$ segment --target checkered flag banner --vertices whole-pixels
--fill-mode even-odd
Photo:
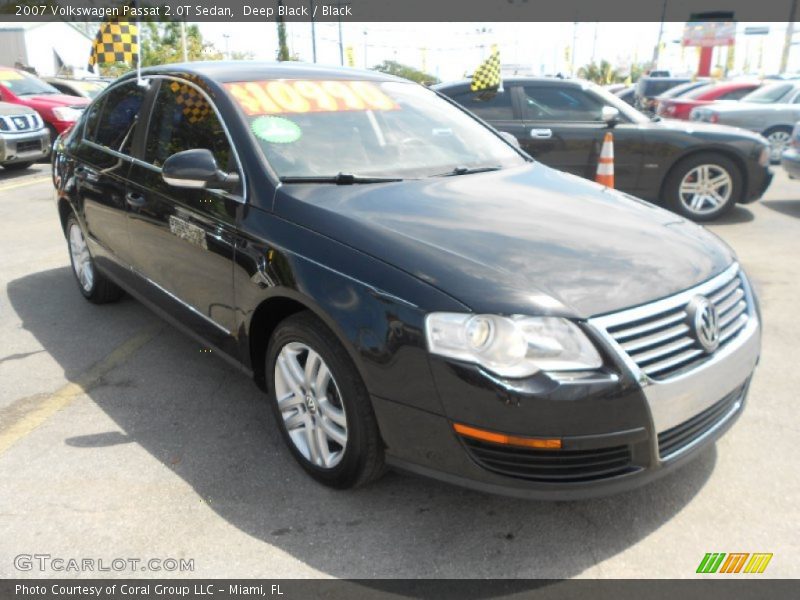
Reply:
[[[139,59],[139,50],[138,27],[134,24],[123,21],[110,21],[102,24],[95,38],[89,59],[88,69],[94,72],[94,66],[102,64],[124,63],[135,64]]]
[[[176,103],[182,107],[182,111],[190,124],[195,124],[202,121],[210,114],[211,110],[210,106],[197,90],[188,85],[175,82],[170,83],[170,90],[176,94]]]
[[[496,45],[493,45],[490,56],[477,68],[473,75],[471,86],[471,91],[478,91],[496,89],[500,88],[502,84],[500,66],[500,58],[499,51]]]

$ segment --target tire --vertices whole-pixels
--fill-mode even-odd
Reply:
[[[682,160],[671,169],[662,188],[662,202],[667,208],[694,221],[702,222],[714,220],[730,211],[743,195],[743,178],[740,168],[729,158],[720,154],[709,152],[696,154]],[[698,189],[698,193],[691,193],[691,189]]]
[[[269,342],[265,361],[268,395],[279,429],[291,453],[305,471],[322,484],[339,489],[345,489],[364,485],[379,478],[385,471],[383,446],[368,393],[360,376],[346,351],[333,333],[312,313],[303,311],[287,318],[278,325]],[[328,382],[322,373],[326,366],[330,377]],[[312,374],[304,378],[306,369]],[[279,394],[284,404],[279,406]],[[335,436],[329,437],[329,431],[335,432]],[[297,377],[286,376],[297,372]],[[325,386],[324,391],[315,388]]]
[[[11,171],[17,171],[24,170],[32,166],[33,162],[17,162],[15,163],[11,163],[3,165],[4,169]]]
[[[767,139],[770,144],[770,159],[771,163],[776,164],[780,162],[783,151],[791,140],[792,128],[784,126],[776,126],[764,131],[762,135]]]
[[[123,296],[123,290],[96,269],[93,259],[89,253],[82,230],[74,214],[70,214],[66,222],[65,229],[72,271],[79,289],[85,298],[94,304],[103,304],[117,301]]]

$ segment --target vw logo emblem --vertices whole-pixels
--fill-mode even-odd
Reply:
[[[702,348],[707,353],[712,353],[719,345],[720,339],[720,332],[719,321],[716,307],[705,296],[696,296],[687,304],[687,311],[690,327],[694,336]]]

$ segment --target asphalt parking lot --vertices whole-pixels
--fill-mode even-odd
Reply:
[[[764,577],[791,577],[799,575],[800,474],[797,343],[800,339],[800,181],[789,180],[780,169],[763,202],[737,209],[710,228],[734,247],[759,292],[764,321],[763,353],[744,415],[724,438],[684,469],[642,489],[611,498],[578,502],[548,503],[494,497],[394,472],[368,488],[347,492],[328,491],[304,475],[284,447],[262,395],[249,380],[129,298],[109,306],[87,304],[76,288],[53,200],[47,164],[19,174],[0,170],[0,561],[0,577],[98,576],[98,572],[18,571],[14,559],[22,553],[67,558],[194,559],[192,572],[106,572],[102,576],[281,577],[537,577],[691,577],[706,552],[774,552]]]

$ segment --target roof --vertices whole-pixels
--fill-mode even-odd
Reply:
[[[406,80],[379,72],[341,67],[328,67],[315,64],[291,61],[283,62],[251,61],[198,61],[200,62],[177,63],[144,68],[141,74],[172,73],[180,72],[196,74],[221,83],[241,81],[254,81],[268,79],[338,79],[384,81],[406,81]]]
[[[590,84],[587,80],[575,78],[547,77],[537,77],[514,76],[510,77],[502,77],[503,84],[522,84],[533,83],[537,84],[566,85],[584,86]],[[431,86],[432,89],[439,90],[471,85],[472,79],[463,79],[461,80],[441,83]]]

